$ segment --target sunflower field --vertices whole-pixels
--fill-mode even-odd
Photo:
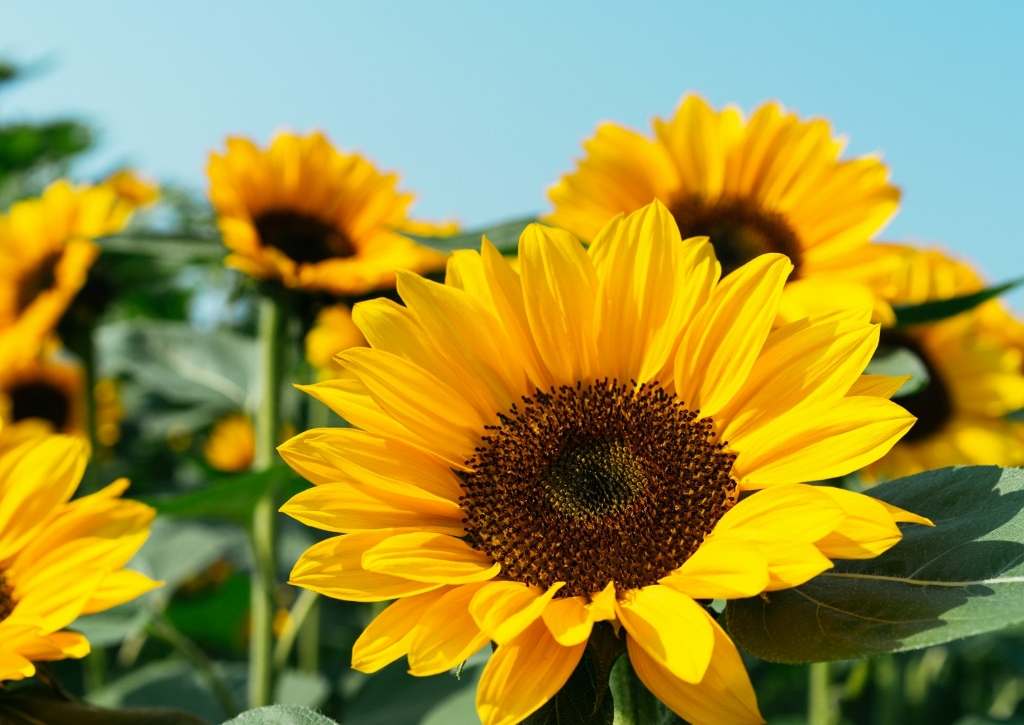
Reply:
[[[0,725],[757,725],[973,725],[1024,722],[1024,379],[1024,325],[1003,298],[1021,282],[1019,257],[999,280],[984,279],[971,260],[929,244],[890,242],[883,232],[903,199],[882,157],[847,152],[843,128],[775,102],[717,105],[690,91],[646,128],[601,121],[547,191],[548,209],[479,228],[413,213],[414,195],[394,170],[318,130],[211,139],[203,189],[160,182],[144,168],[121,167],[93,177],[75,172],[97,138],[91,124],[72,118],[4,119],[4,92],[34,78],[15,62],[0,62]]]

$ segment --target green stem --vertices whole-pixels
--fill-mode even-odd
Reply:
[[[614,700],[614,725],[646,725],[659,722],[661,717],[657,698],[643,685],[632,666],[628,654],[623,653],[618,659],[611,671],[610,686]]]
[[[809,670],[808,719],[808,725],[831,725],[834,721],[834,716],[830,688],[830,666],[828,662],[811,663]]]
[[[249,704],[252,709],[270,704],[272,699],[274,674],[273,657],[273,625],[275,605],[274,596],[277,583],[274,555],[276,500],[275,492],[271,486],[258,500],[253,513],[252,531],[254,562],[252,581]],[[269,469],[276,460],[277,437],[280,426],[280,393],[282,374],[282,347],[285,319],[280,301],[268,295],[261,300],[259,329],[263,392],[257,418],[257,445],[255,467],[259,471]]]
[[[285,666],[292,650],[307,624],[313,623],[316,618],[311,616],[316,608],[318,600],[318,593],[303,588],[292,607],[288,622],[279,637],[274,650],[274,666],[279,669]]]
[[[225,716],[230,719],[239,714],[239,709],[234,697],[227,685],[217,671],[213,663],[195,643],[183,634],[169,621],[163,613],[156,613],[147,629],[150,635],[169,644],[191,664],[199,675],[204,679],[216,698]]]
[[[315,674],[319,671],[320,645],[320,620],[321,602],[319,596],[314,596],[306,619],[300,627],[297,648],[297,658],[300,671],[310,674]]]

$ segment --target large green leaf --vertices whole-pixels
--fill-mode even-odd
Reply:
[[[978,292],[942,300],[931,301],[914,305],[906,305],[894,306],[897,322],[897,327],[903,327],[940,321],[969,310],[989,300],[997,297],[1024,283],[1024,277],[993,287],[987,288]]]
[[[1024,474],[1022,470],[978,466],[941,469],[886,483],[870,491],[869,495],[930,518],[936,526],[903,525],[904,541],[876,559],[837,561],[835,568],[799,587],[728,603],[727,614],[729,631],[739,646],[763,659],[791,663],[847,659],[922,648],[1024,622]]]
[[[480,249],[482,236],[486,235],[489,240],[501,252],[507,254],[513,254],[517,251],[519,236],[528,225],[537,221],[536,217],[525,217],[479,229],[469,231],[446,237],[429,237],[409,235],[419,243],[432,248],[447,252],[460,249]]]
[[[303,707],[292,705],[276,705],[248,711],[229,721],[224,725],[338,725],[334,721],[312,710]]]

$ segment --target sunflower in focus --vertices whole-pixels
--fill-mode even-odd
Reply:
[[[213,468],[225,472],[236,472],[250,470],[255,459],[256,435],[252,420],[248,415],[241,413],[233,413],[222,417],[215,422],[204,447],[204,457]]]
[[[1006,419],[1006,415],[1024,408],[1024,337],[1020,337],[1021,326],[997,300],[991,300],[971,310],[939,322],[896,329],[884,329],[878,352],[907,349],[921,361],[929,379],[925,387],[896,400],[919,420],[888,454],[865,471],[868,480],[889,479],[952,465],[986,465],[1015,466],[1024,464],[1024,438],[1020,434],[1020,424]],[[984,289],[984,282],[972,268],[936,249],[921,249],[896,244],[886,246],[905,261],[897,274],[879,275],[874,282],[877,291],[895,305],[916,304],[974,293]]]
[[[584,143],[585,157],[548,192],[555,209],[546,221],[587,241],[593,240],[606,223],[618,214],[631,212],[657,198],[669,208],[683,238],[708,235],[725,276],[763,253],[782,253],[795,265],[780,307],[780,323],[837,309],[873,305],[876,321],[892,321],[892,309],[863,283],[862,276],[899,263],[869,241],[896,211],[901,192],[888,182],[889,171],[877,157],[840,159],[844,143],[822,119],[804,120],[773,102],[759,107],[748,120],[733,106],[716,112],[699,96],[687,95],[669,120],[654,119],[652,139],[613,123],[600,124],[594,137]]]
[[[292,498],[281,510],[309,525],[341,534],[310,547],[295,565],[290,582],[336,598],[359,601],[397,600],[373,621],[354,646],[353,667],[370,673],[405,655],[415,676],[433,675],[456,666],[491,641],[498,644],[482,675],[475,704],[484,725],[519,723],[554,696],[579,664],[591,634],[619,632],[640,680],[670,708],[695,725],[763,722],[739,652],[704,603],[797,586],[832,566],[832,558],[872,558],[901,540],[899,521],[929,522],[857,493],[803,483],[843,475],[881,457],[913,424],[913,417],[888,399],[903,380],[861,374],[877,345],[878,327],[869,323],[870,307],[772,328],[791,263],[781,254],[760,255],[725,277],[707,239],[682,240],[670,209],[657,202],[609,223],[586,250],[567,232],[532,224],[520,237],[518,274],[486,239],[480,251],[459,251],[449,260],[445,285],[401,272],[397,287],[405,306],[383,299],[356,304],[353,317],[371,345],[339,355],[347,376],[306,388],[355,427],[307,430],[280,448],[287,461],[317,486]]]
[[[305,340],[305,356],[310,365],[317,370],[318,379],[322,380],[340,376],[341,368],[334,358],[339,353],[352,347],[365,346],[366,340],[352,318],[351,308],[343,304],[323,308],[318,314],[313,326],[307,334]]]
[[[12,445],[8,445],[6,427],[0,434],[0,498],[5,503],[0,513],[0,682],[33,676],[36,662],[82,657],[91,651],[86,637],[66,629],[80,615],[100,612],[128,601],[159,585],[143,575],[123,568],[147,538],[154,512],[149,506],[119,498],[129,485],[123,479],[93,494],[71,501],[81,479],[87,460],[87,445],[80,437],[23,435]]]
[[[414,196],[397,191],[397,175],[382,173],[360,154],[338,152],[321,132],[303,136],[281,132],[264,152],[247,139],[229,137],[225,155],[212,154],[208,165],[209,193],[226,246],[231,250],[226,263],[258,279],[281,281],[286,287],[325,291],[339,295],[357,295],[394,284],[396,268],[425,272],[443,267],[446,256],[403,237],[402,232],[426,236],[453,234],[458,228],[453,224],[437,225],[409,220],[407,211]]]
[[[115,233],[123,229],[138,204],[133,197],[123,197],[114,184],[74,185],[66,180],[60,180],[47,187],[41,197],[15,202],[5,216],[0,214],[0,340],[9,340],[17,347],[3,355],[5,365],[14,360],[26,361],[36,356],[49,335],[86,282],[89,271],[99,254],[95,238]]]
[[[56,433],[85,434],[84,399],[84,374],[80,365],[53,355],[34,360],[13,370],[0,371],[0,423],[10,425],[30,420],[45,424],[48,430]]]

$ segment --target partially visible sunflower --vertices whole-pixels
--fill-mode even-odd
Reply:
[[[103,183],[113,188],[123,203],[129,207],[128,211],[132,212],[136,208],[154,203],[160,196],[159,187],[154,183],[144,178],[131,168],[125,168],[114,173],[104,179]]]
[[[888,168],[875,156],[840,160],[844,140],[833,136],[829,124],[822,119],[804,120],[775,103],[763,104],[748,120],[734,106],[715,112],[699,95],[684,96],[672,119],[654,119],[652,139],[613,123],[601,123],[594,137],[584,143],[585,157],[548,192],[556,209],[546,220],[588,242],[617,214],[629,213],[658,198],[670,209],[683,238],[708,235],[726,275],[763,253],[782,253],[795,265],[780,307],[780,323],[814,314],[872,304],[877,321],[892,320],[892,311],[884,301],[874,297],[859,277],[896,262],[868,242],[896,211],[901,192],[888,182]]]
[[[305,352],[307,361],[316,369],[320,380],[336,377],[340,376],[341,368],[335,359],[336,355],[352,347],[366,346],[366,340],[352,318],[351,308],[343,304],[323,308],[318,314],[313,326],[307,334],[305,340]]]
[[[895,478],[945,466],[989,464],[1007,466],[1024,465],[1024,441],[1019,434],[1020,424],[1007,420],[1005,416],[1024,407],[1024,348],[1009,336],[1020,326],[995,299],[972,310],[940,322],[882,331],[880,349],[907,348],[922,361],[930,379],[925,389],[898,398],[898,403],[919,418],[912,428],[887,455],[865,471],[868,479]],[[984,283],[972,268],[938,250],[892,244],[886,246],[905,261],[898,273],[879,275],[874,282],[876,290],[895,305],[916,304],[973,293],[983,289]]]
[[[84,391],[84,374],[80,365],[55,355],[48,356],[10,370],[0,370],[0,422],[7,425],[29,420],[43,421],[53,433],[85,434]]]
[[[72,301],[86,282],[89,271],[100,252],[94,238],[115,233],[125,226],[137,205],[133,200],[120,195],[115,186],[103,183],[95,185],[74,185],[66,180],[59,180],[48,187],[40,197],[16,202],[5,215],[0,215],[0,329],[3,339],[10,339],[16,346],[17,358],[24,362],[36,356]]]
[[[129,484],[122,479],[98,492],[72,501],[87,462],[87,443],[78,437],[29,435],[0,452],[0,590],[0,681],[22,679],[35,673],[35,662],[84,657],[91,649],[85,636],[65,629],[80,615],[100,612],[130,600],[160,585],[141,574],[123,568],[147,538],[154,512],[149,506],[119,498]]]
[[[210,199],[216,211],[225,246],[231,250],[227,263],[259,279],[282,281],[285,286],[307,290],[321,290],[340,295],[358,295],[377,288],[394,286],[396,268],[425,272],[443,267],[446,256],[403,237],[402,232],[428,236],[450,234],[458,230],[455,224],[435,225],[410,220],[407,211],[414,195],[396,190],[397,175],[382,173],[360,154],[338,152],[321,132],[302,136],[281,132],[264,152],[246,138],[228,137],[225,155],[211,154],[207,170],[210,181]]]
[[[254,426],[251,417],[242,413],[234,413],[223,416],[216,421],[208,437],[204,447],[204,456],[209,464],[215,469],[226,472],[238,472],[250,469],[255,459],[255,450],[256,442]]]
[[[444,673],[492,640],[498,646],[481,675],[476,708],[485,725],[518,723],[555,695],[578,665],[594,627],[624,629],[624,645],[642,682],[669,707],[695,725],[763,722],[738,651],[704,603],[797,586],[832,566],[832,558],[872,558],[901,539],[897,521],[930,522],[860,494],[802,483],[846,474],[882,456],[913,423],[913,417],[888,399],[901,380],[861,374],[877,345],[878,327],[868,323],[869,307],[772,329],[791,262],[778,253],[759,256],[722,279],[712,246],[700,238],[683,241],[668,208],[656,202],[628,216],[614,218],[586,250],[568,233],[532,224],[519,239],[519,275],[486,240],[480,251],[455,252],[442,285],[402,272],[397,285],[405,306],[383,299],[356,304],[354,317],[372,347],[351,349],[339,356],[347,376],[306,388],[356,428],[308,430],[280,448],[284,458],[317,486],[289,500],[282,510],[311,526],[343,534],[314,545],[297,561],[290,582],[329,596],[362,602],[399,599],[374,620],[353,647],[353,667],[370,673],[407,654],[413,675]]]

